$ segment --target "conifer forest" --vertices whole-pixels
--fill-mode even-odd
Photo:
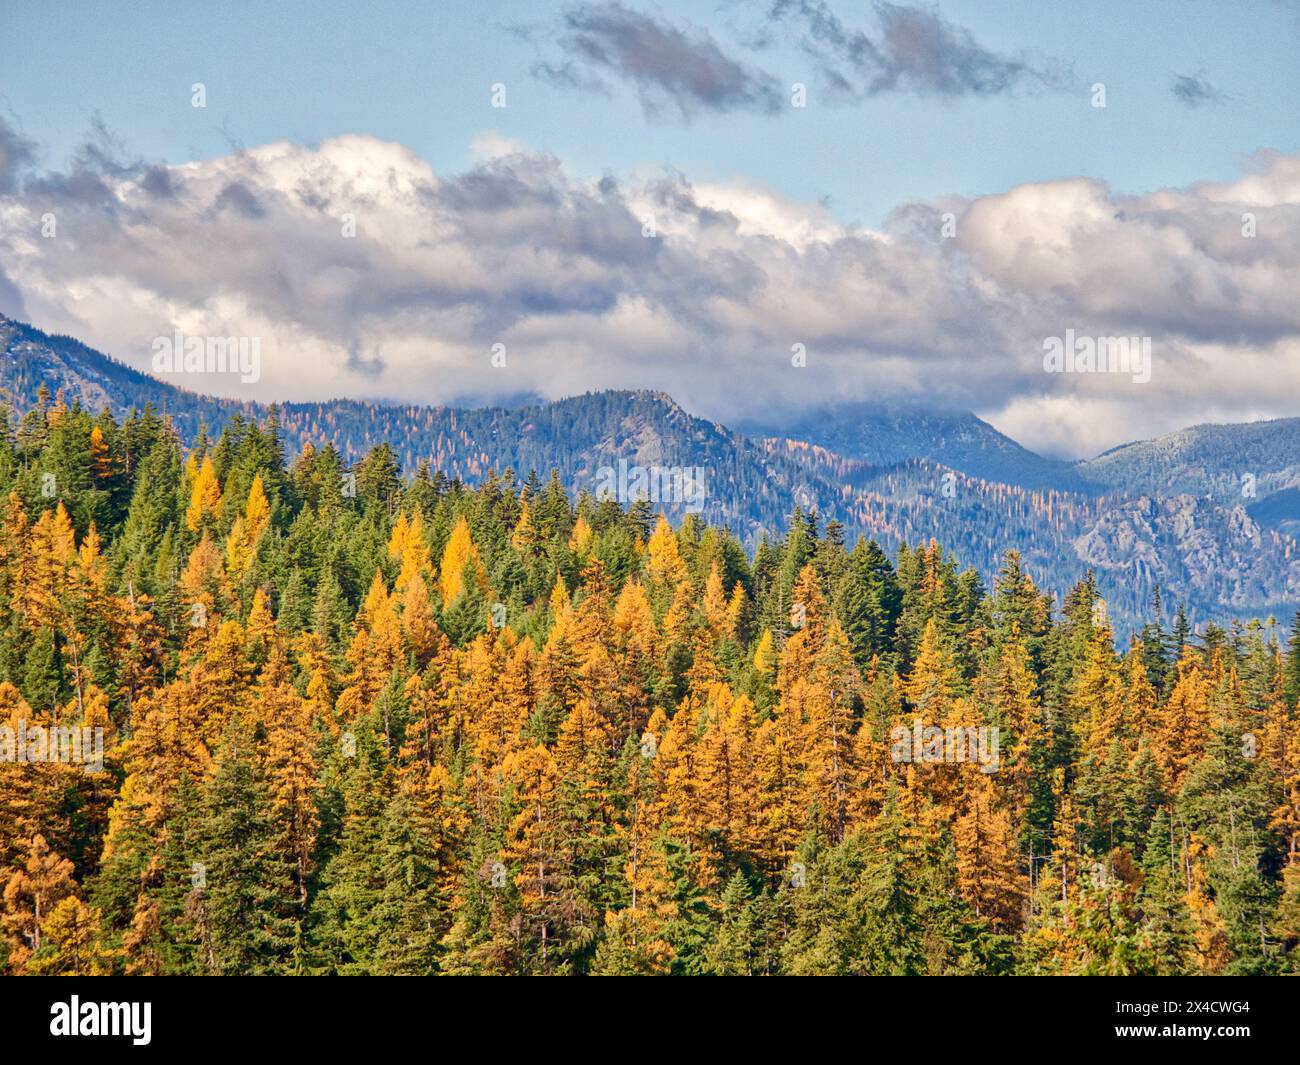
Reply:
[[[0,953],[7,1058],[26,1064],[116,1050],[291,1062],[445,1052],[452,1032],[492,1059],[676,1049],[686,985],[532,977],[740,977],[747,1024],[709,1023],[720,1009],[694,1008],[691,1047],[803,1064],[851,1025],[859,1052],[895,1040],[930,1058],[1110,1052],[1124,1042],[1250,1045],[1267,1061],[1295,1052],[1300,941],[1300,0],[262,0],[0,0]]]
[[[424,464],[407,479],[387,444],[349,466],[329,444],[287,455],[274,407],[261,423],[235,416],[219,435],[184,448],[169,421],[147,408],[120,420],[46,394],[0,439],[0,965],[6,974],[1280,974],[1300,971],[1300,641],[1261,621],[1192,631],[1175,603],[1154,599],[1140,629],[1117,633],[1091,576],[1067,589],[1041,588],[1013,549],[989,585],[933,540],[886,552],[793,505],[788,532],[748,553],[735,536],[692,515],[672,524],[647,503],[572,497],[548,471],[497,469],[473,488]]]

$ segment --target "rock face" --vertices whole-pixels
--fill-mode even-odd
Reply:
[[[1293,541],[1285,535],[1261,527],[1241,505],[1223,506],[1183,493],[1162,500],[1145,496],[1123,501],[1104,509],[1095,523],[1072,542],[1077,558],[1097,570],[1154,582],[1178,596],[1209,595],[1223,605],[1240,609],[1270,601],[1289,601],[1300,595],[1300,563]]]

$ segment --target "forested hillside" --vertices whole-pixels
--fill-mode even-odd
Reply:
[[[386,443],[349,465],[329,443],[306,444],[290,462],[278,423],[231,420],[223,433],[185,448],[165,420],[147,411],[122,420],[41,397],[0,449],[0,968],[17,974],[830,973],[1279,973],[1300,971],[1300,630],[1288,643],[1261,623],[1193,630],[1171,604],[1154,603],[1137,638],[1116,645],[1107,606],[1090,575],[1066,590],[1040,587],[1017,552],[1006,549],[990,585],[933,541],[886,551],[794,507],[787,533],[763,537],[751,555],[733,532],[689,514],[674,526],[647,504],[576,498],[545,471],[487,469],[476,488],[423,464],[407,479]],[[102,762],[54,756],[49,738],[71,729],[103,730]]]
[[[1300,419],[1291,418],[1232,425],[1199,425],[1148,441],[1141,441],[1117,447],[1077,466],[1083,475],[1113,491],[1141,494],[1182,492],[1212,497],[1224,501],[1249,503],[1300,483]]]
[[[107,408],[120,418],[149,405],[166,414],[183,441],[192,441],[204,424],[218,431],[235,411],[251,417],[258,409],[257,405],[215,399],[171,386],[133,369],[90,348],[71,337],[48,334],[0,315],[0,380],[5,401],[20,415],[36,405],[42,392],[61,395],[69,405],[78,405],[95,412]]]
[[[840,408],[835,416],[792,425],[803,437],[752,438],[687,412],[662,391],[608,391],[529,406],[462,409],[341,400],[265,406],[196,395],[129,369],[79,343],[0,318],[0,385],[17,415],[48,409],[53,399],[95,413],[107,409],[120,420],[148,406],[169,421],[186,447],[202,447],[233,421],[275,420],[287,459],[329,443],[347,464],[386,443],[402,476],[413,476],[422,464],[471,486],[503,469],[554,471],[571,498],[598,489],[603,471],[628,466],[698,471],[700,496],[691,506],[676,498],[656,499],[657,507],[676,523],[691,511],[735,534],[751,554],[765,535],[785,535],[792,506],[842,524],[849,540],[865,534],[891,555],[903,544],[939,539],[990,582],[1008,548],[1020,550],[1036,578],[1060,593],[1093,570],[1117,631],[1126,635],[1140,628],[1152,594],[1185,606],[1191,621],[1225,623],[1235,617],[1289,616],[1300,602],[1300,557],[1293,534],[1300,529],[1300,512],[1291,494],[1266,495],[1285,480],[1284,472],[1266,475],[1261,444],[1250,453],[1260,459],[1257,499],[1219,494],[1212,500],[1175,477],[1182,466],[1170,465],[1170,490],[1159,489],[1149,463],[1137,496],[1122,477],[1108,497],[1075,475],[1073,466],[1036,457],[974,417],[876,405]],[[1283,435],[1267,469],[1284,468],[1296,450]]]
[[[835,453],[883,467],[918,459],[926,459],[972,477],[1037,490],[1053,489],[1096,495],[1102,490],[1078,473],[1074,463],[1043,458],[1016,443],[973,414],[928,409],[912,405],[881,401],[839,405],[807,412],[779,423],[743,423],[737,427],[751,437],[784,438],[806,441]]]

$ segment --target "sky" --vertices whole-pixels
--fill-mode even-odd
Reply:
[[[561,395],[602,387],[658,387],[709,418],[766,420],[847,399],[887,399],[972,409],[1031,448],[1072,457],[1193,423],[1300,414],[1300,60],[1300,3],[955,1],[932,5],[809,0],[710,3],[107,4],[4,0],[0,15],[0,311],[82,339],[146,371],[154,339],[173,334],[258,336],[263,360],[257,381],[203,376],[185,386],[256,399],[366,398],[444,402]],[[1151,377],[1045,372],[1044,342],[1064,335],[1150,337]]]

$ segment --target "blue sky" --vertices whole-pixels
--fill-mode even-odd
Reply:
[[[792,25],[775,26],[772,46],[756,51],[741,44],[764,22],[762,4],[665,3],[641,9],[707,31],[722,49],[772,73],[782,83],[808,83],[809,107],[768,114],[704,112],[692,121],[646,119],[632,90],[619,88],[606,98],[541,83],[529,70],[549,54],[546,42],[520,40],[507,26],[545,23],[565,8],[542,3],[284,2],[86,4],[85,0],[9,0],[0,7],[0,35],[7,43],[0,99],[55,165],[73,151],[96,112],[133,153],[171,164],[223,154],[233,142],[249,146],[287,138],[312,143],[341,133],[362,132],[402,142],[444,173],[465,168],[474,136],[490,130],[557,155],[579,174],[669,165],[702,182],[742,176],[802,201],[824,198],[840,221],[874,225],[897,204],[951,194],[974,197],[1021,182],[1073,175],[1098,176],[1125,193],[1232,176],[1241,157],[1261,147],[1294,151],[1300,132],[1295,103],[1300,97],[1300,7],[1271,0],[1048,3],[1041,0],[947,0],[940,11],[993,53],[1012,54],[1024,49],[1071,63],[1079,90],[945,100],[886,93],[848,106],[826,106]],[[1169,92],[1172,77],[1201,75],[1226,98],[1210,106],[1187,108]],[[847,25],[870,29],[874,15],[868,3],[840,3],[835,9]],[[1086,88],[1099,80],[1107,85],[1107,109],[1090,108]],[[199,80],[209,89],[208,109],[190,108],[189,87]],[[489,107],[489,85],[506,83],[508,107]]]

